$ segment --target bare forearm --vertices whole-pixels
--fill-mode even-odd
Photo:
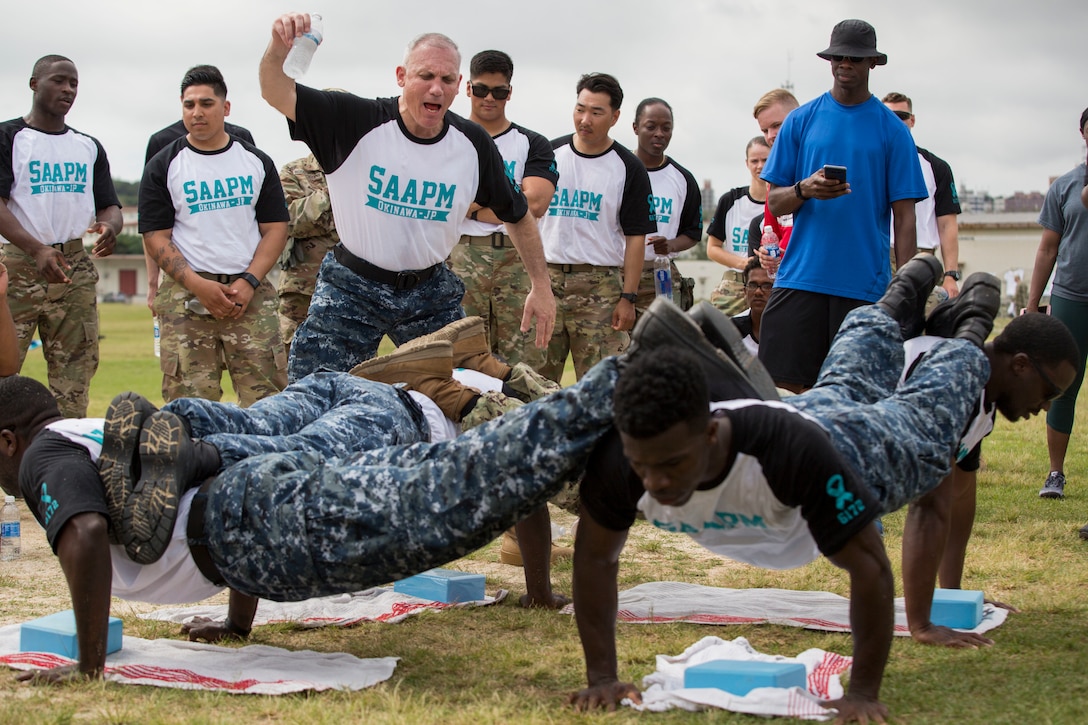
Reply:
[[[768,191],[767,200],[768,206],[772,214],[776,216],[784,216],[796,212],[802,205],[805,201],[798,197],[793,187],[778,187],[768,183]]]
[[[261,59],[259,69],[259,81],[262,97],[274,108],[291,120],[295,120],[296,92],[296,83],[283,72],[283,65],[290,48],[280,39],[274,36]]]
[[[915,205],[915,200],[908,199],[892,202],[893,227],[896,261],[897,267],[904,265],[917,253],[917,235]]]
[[[526,269],[527,273],[534,288],[542,290],[546,289],[550,291],[550,280],[544,254],[542,241],[537,223],[531,214],[527,214],[515,224],[507,224],[508,233]]]
[[[19,351],[17,337],[11,313],[6,294],[0,294],[0,377],[13,375],[18,373],[20,369]]]
[[[942,260],[946,271],[957,270],[959,262],[958,257],[959,248],[958,241],[958,221],[956,215],[945,215],[937,218],[938,232],[940,243]]]
[[[116,206],[110,206],[98,211],[96,217],[96,222],[107,224],[112,229],[115,236],[120,234],[123,228],[123,216],[120,207]]]
[[[626,238],[623,266],[623,293],[637,293],[639,287],[645,256],[644,248],[645,244],[645,235],[630,235]]]
[[[1036,311],[1047,283],[1054,269],[1060,237],[1057,233],[1048,229],[1043,232],[1041,241],[1035,257],[1028,297],[1027,310]]]
[[[938,488],[910,505],[905,523],[903,536],[902,571],[906,613],[909,626],[912,632],[930,625],[930,613],[937,574],[948,538],[951,483],[951,474]]]
[[[36,238],[27,231],[15,217],[7,206],[6,198],[0,205],[0,235],[14,245],[29,255],[33,255],[45,243],[52,243],[52,241],[44,242]]]
[[[255,250],[253,258],[248,266],[246,271],[256,276],[259,280],[263,280],[273,266],[277,262],[285,247],[287,239],[287,222],[281,222],[260,224],[262,237]]]
[[[714,237],[709,237],[707,248],[707,255],[709,259],[732,269],[742,269],[747,262],[747,258],[724,248],[724,242]]]
[[[143,238],[145,252],[160,269],[180,284],[193,291],[191,284],[196,276],[184,256],[173,242],[171,236],[171,230],[160,230],[144,233]]]
[[[65,524],[58,539],[57,555],[68,584],[73,604],[80,655],[79,669],[83,674],[94,677],[100,676],[105,665],[112,572],[105,517],[96,513],[77,514]]]

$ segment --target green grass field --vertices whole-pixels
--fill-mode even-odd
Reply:
[[[497,564],[497,542],[452,565],[487,574],[489,593],[503,586],[515,594],[497,606],[424,615],[397,625],[378,624],[304,631],[280,625],[256,628],[250,641],[279,647],[401,658],[392,680],[364,691],[275,697],[225,695],[88,682],[56,689],[27,687],[0,673],[0,695],[6,700],[0,720],[6,723],[450,723],[755,723],[764,721],[732,713],[574,714],[564,705],[567,694],[584,686],[584,666],[573,617],[518,608],[522,570]],[[1066,469],[1069,485],[1064,501],[1041,500],[1036,495],[1048,470],[1042,417],[1014,426],[1002,420],[984,446],[984,468],[980,473],[978,516],[963,583],[1022,610],[990,634],[997,644],[984,650],[956,651],[922,646],[896,637],[881,693],[895,723],[1083,723],[1088,721],[1088,542],[1079,541],[1076,530],[1088,520],[1088,442],[1083,415],[1079,415]],[[711,557],[679,537],[639,524],[633,530],[621,564],[621,586],[656,580],[680,580],[716,586],[805,588],[848,594],[846,576],[823,560],[790,572],[765,571]],[[654,654],[677,654],[703,636],[747,637],[758,650],[790,656],[813,646],[849,655],[850,636],[773,626],[621,625],[617,628],[620,677],[637,682],[654,668]],[[92,387],[91,415],[102,415],[113,393],[132,388],[157,401],[160,381],[152,351],[151,321],[145,308],[137,305],[102,305],[102,364]],[[67,608],[65,585],[34,521],[24,514],[24,556],[32,566],[18,575],[0,565],[0,620],[8,624]],[[113,614],[123,617],[127,635],[178,638],[177,627],[137,619],[132,606],[116,601]],[[898,573],[904,512],[885,517],[887,548]],[[558,590],[570,593],[571,564],[562,562],[553,574]],[[40,357],[32,352],[24,372],[39,378],[45,373]],[[555,518],[568,527],[572,519],[560,513]]]

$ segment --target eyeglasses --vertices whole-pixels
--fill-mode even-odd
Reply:
[[[749,282],[745,284],[745,288],[750,291],[753,292],[760,290],[766,293],[770,293],[773,289],[773,283],[770,282],[764,283]]]
[[[860,63],[866,59],[862,57],[847,56],[839,55],[831,55],[830,57],[832,61],[841,63],[845,60],[849,60],[852,63],[856,64]]]
[[[511,92],[511,88],[498,87],[492,88],[482,84],[470,84],[472,95],[479,98],[486,98],[490,93],[496,101],[506,100],[509,96]]]
[[[1064,390],[1054,383],[1052,379],[1045,373],[1037,362],[1032,357],[1028,356],[1029,361],[1035,369],[1037,373],[1048,387],[1048,391],[1045,398],[1047,402],[1052,402],[1058,399],[1064,394]]]
[[[911,112],[902,110],[893,110],[893,113],[900,119],[904,121],[910,120],[913,115]]]

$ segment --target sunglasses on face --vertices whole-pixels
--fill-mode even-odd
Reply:
[[[759,290],[769,294],[773,289],[773,283],[770,282],[764,283],[749,282],[745,284],[745,288],[753,293]]]
[[[490,93],[496,101],[506,100],[509,96],[511,92],[511,88],[498,87],[492,88],[482,84],[470,84],[472,95],[479,98],[486,98]]]
[[[852,63],[857,64],[862,62],[866,58],[860,57],[837,55],[831,55],[830,58],[835,62],[841,63],[845,60],[848,60]]]
[[[910,120],[912,113],[908,111],[900,110],[894,110],[893,113],[900,119],[904,121]]]

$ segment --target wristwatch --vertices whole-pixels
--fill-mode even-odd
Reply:
[[[474,221],[478,221],[478,219],[479,209],[472,211],[469,216],[470,219]]]
[[[961,273],[956,270],[948,270],[944,272],[944,276],[950,277],[955,281],[960,281],[961,277]]]
[[[242,279],[252,286],[256,290],[260,284],[260,280],[256,276],[248,272],[246,272],[240,275],[240,279]]]
[[[633,293],[621,292],[620,298],[628,301],[633,304],[637,302],[637,293]]]

